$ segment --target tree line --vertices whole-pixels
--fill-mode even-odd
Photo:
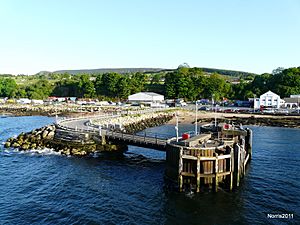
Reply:
[[[265,92],[270,90],[278,94],[282,97],[286,97],[292,94],[300,94],[300,67],[286,69],[278,68],[271,74],[266,73],[247,79],[240,78],[239,84],[234,84],[229,81],[227,77],[216,73],[210,74],[199,68],[193,68],[179,67],[178,69],[170,72],[149,74],[137,72],[138,73],[121,74],[113,72],[109,73],[89,75],[89,74],[71,75],[67,73],[30,76],[14,77],[8,76],[0,78],[0,97],[40,99],[44,99],[50,96],[92,98],[119,100],[126,100],[128,95],[142,91],[151,91],[164,94],[166,99],[183,98],[186,100],[195,100],[203,98],[213,98],[219,100],[224,98],[246,100],[251,97],[258,97]]]

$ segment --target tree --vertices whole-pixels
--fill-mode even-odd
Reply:
[[[32,85],[26,87],[25,90],[27,94],[27,97],[31,99],[44,99],[48,97],[49,97],[53,90],[53,86],[51,84],[48,80],[38,80]]]
[[[14,79],[10,78],[4,78],[0,79],[0,95],[3,97],[8,97],[10,98],[15,97],[17,90],[17,85]]]
[[[69,79],[62,79],[55,83],[55,87],[51,95],[63,97],[72,97],[72,96],[76,97],[80,95],[79,91],[80,91],[78,87],[78,82],[77,80]]]
[[[118,95],[117,95],[119,99],[123,99],[123,100],[127,99],[130,94],[129,84],[130,82],[129,83],[129,78],[127,77],[121,77],[119,80],[118,84],[117,85]]]
[[[154,75],[151,80],[151,84],[159,84],[160,83],[161,75],[158,73],[154,74]]]
[[[146,75],[139,72],[138,72],[134,74],[130,77],[130,92],[132,93],[136,93],[141,91],[144,90],[147,79],[147,77]]]
[[[284,69],[283,67],[279,67],[277,68],[272,71],[272,75],[276,75],[282,73]]]
[[[121,77],[121,75],[117,73],[106,73],[102,75],[98,75],[96,78],[95,86],[96,88],[96,92],[98,95],[102,95],[110,97],[116,97],[118,94],[118,83]]]
[[[206,98],[211,98],[213,95],[215,100],[219,100],[223,97],[225,97],[229,94],[230,90],[230,85],[227,83],[226,82],[224,78],[219,75],[215,73],[208,78],[206,86],[204,88],[204,94]]]
[[[94,97],[96,92],[95,91],[94,83],[90,80],[90,75],[86,74],[83,74],[79,76],[79,80],[78,85],[80,92],[80,97],[85,97],[92,98]]]

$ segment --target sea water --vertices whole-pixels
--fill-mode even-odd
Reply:
[[[253,131],[253,157],[239,188],[232,192],[219,191],[218,193],[209,192],[196,194],[192,193],[180,193],[168,190],[165,186],[164,176],[165,164],[165,153],[155,150],[130,146],[127,153],[122,157],[108,157],[98,156],[82,158],[61,156],[49,149],[21,152],[0,147],[0,224],[24,225],[29,224],[155,224],[293,224],[299,224],[300,192],[300,129],[295,129],[272,127],[251,127]],[[53,122],[54,118],[42,117],[9,117],[1,116],[0,121],[0,139],[2,143],[9,137]],[[150,128],[147,132],[157,132],[172,135],[176,133],[173,125],[165,125],[155,128]],[[181,132],[193,129],[193,125],[180,125],[179,129]],[[282,218],[277,215],[288,215],[288,218]]]

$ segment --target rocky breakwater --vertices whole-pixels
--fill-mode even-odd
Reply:
[[[127,150],[127,146],[121,145],[115,145],[110,143],[95,141],[92,137],[88,137],[88,139],[82,139],[82,133],[65,131],[58,128],[54,125],[50,125],[34,130],[29,132],[20,134],[16,137],[12,137],[7,140],[4,145],[5,148],[15,148],[21,151],[36,150],[47,148],[52,149],[57,152],[63,155],[83,156],[87,156],[94,153],[101,152],[111,153],[118,154],[123,154],[124,151]],[[63,138],[67,136],[70,137],[70,141]]]
[[[150,127],[155,127],[164,124],[170,120],[174,117],[174,113],[172,112],[158,112],[160,113],[138,114],[130,115],[113,118],[104,118],[90,121],[93,125],[100,126],[105,129],[122,132],[132,134]]]
[[[51,147],[50,144],[50,140],[54,140],[53,139],[55,135],[55,129],[56,129],[54,125],[49,125],[44,127],[30,131],[31,132],[25,133],[23,132],[16,137],[12,137],[7,140],[4,145],[5,148],[10,148],[10,147],[14,148],[18,148],[20,150],[39,149],[47,147]]]

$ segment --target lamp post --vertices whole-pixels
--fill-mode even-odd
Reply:
[[[178,116],[176,111],[175,115],[176,119],[176,124],[175,128],[176,132],[176,141],[177,143],[179,139],[178,128]]]
[[[99,130],[99,136],[102,136],[102,126],[100,124],[98,128]]]
[[[212,108],[214,112],[214,125],[216,128],[217,124],[216,113],[216,107],[214,105],[214,94],[212,94],[212,107],[214,108]]]
[[[198,113],[198,108],[197,101],[196,99],[195,108],[196,106],[195,111],[195,135],[199,134],[198,133],[197,123]]]
[[[55,123],[58,124],[59,123],[58,112],[57,103],[56,102],[54,103],[55,109]]]

